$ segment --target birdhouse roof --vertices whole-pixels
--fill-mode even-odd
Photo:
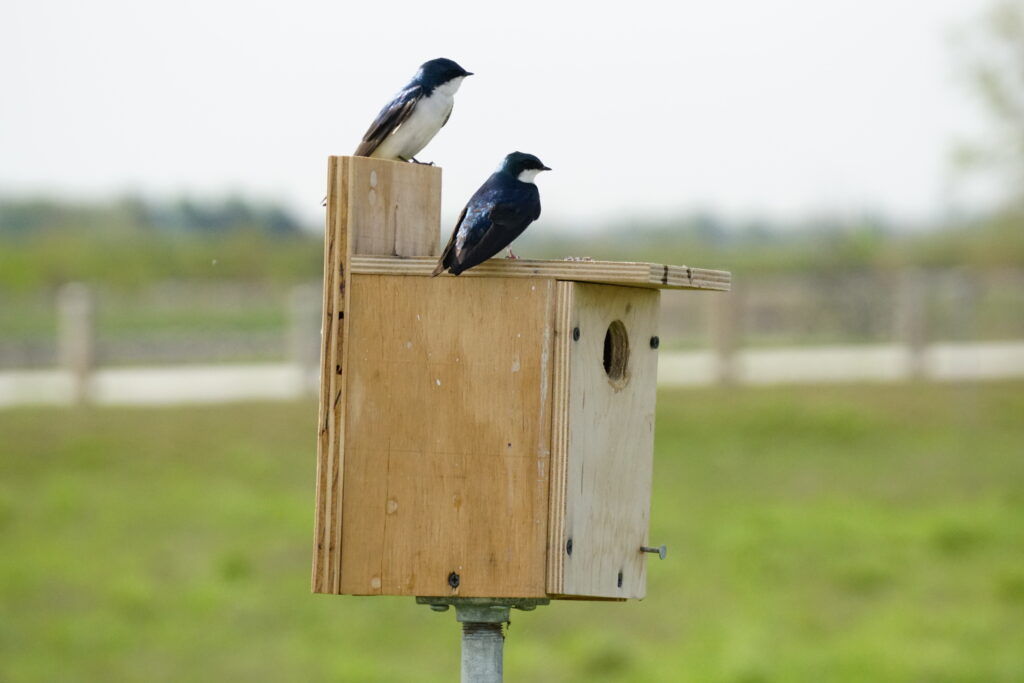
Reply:
[[[727,271],[713,270],[680,265],[667,265],[642,262],[628,262],[581,260],[536,260],[495,258],[462,273],[459,277],[538,278],[660,289],[694,289],[728,291],[731,285],[731,274]],[[430,277],[437,262],[435,257],[413,257],[353,256],[351,260],[351,273],[358,274],[395,275]]]

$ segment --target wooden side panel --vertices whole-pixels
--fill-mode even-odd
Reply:
[[[655,290],[576,283],[570,289],[560,285],[556,321],[556,365],[554,372],[556,391],[567,391],[565,398],[555,395],[552,497],[552,523],[554,532],[548,542],[552,551],[548,573],[550,594],[576,597],[643,598],[646,590],[646,555],[639,550],[648,540],[654,428],[657,351],[651,347],[650,338],[657,335],[659,292]],[[622,377],[616,380],[605,369],[606,353],[615,375],[614,363],[622,359],[621,338],[613,334],[606,352],[606,334],[615,320],[622,324],[629,347]],[[558,363],[568,361],[568,378],[561,381]],[[564,503],[557,501],[558,490],[564,491]],[[579,339],[574,341],[575,328],[579,329]],[[566,403],[561,414],[556,408]]]
[[[344,424],[342,393],[344,345],[345,276],[351,253],[347,218],[348,200],[347,164],[345,160],[331,157],[328,164],[328,194],[325,229],[323,311],[321,334],[321,367],[317,459],[316,499],[311,587],[313,592],[334,593],[338,591],[340,575],[340,509],[341,459],[340,446]]]
[[[546,593],[546,566],[554,280],[441,278],[431,280],[401,276],[354,275],[349,313],[348,413],[347,418],[340,592],[348,594],[422,595],[459,595],[469,597],[543,597]]]
[[[341,589],[342,494],[347,469],[343,445],[346,424],[347,392],[348,312],[352,289],[350,264],[355,255],[380,254],[407,256],[435,256],[438,250],[441,168],[355,157],[330,157],[328,161],[328,188],[325,234],[320,396],[314,541],[311,584],[313,592],[338,593]]]

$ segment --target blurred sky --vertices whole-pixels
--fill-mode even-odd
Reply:
[[[445,167],[444,215],[452,217],[507,152],[517,149],[537,154],[555,171],[539,179],[546,216],[551,222],[580,225],[626,215],[648,216],[706,208],[736,218],[763,216],[784,220],[813,214],[875,212],[913,223],[941,216],[971,200],[954,193],[948,156],[955,138],[978,129],[982,119],[958,77],[950,33],[985,9],[985,0],[728,0],[660,3],[452,2],[287,2],[6,0],[0,10],[0,193],[44,192],[89,196],[241,193],[285,202],[311,220],[319,217],[327,154],[350,154],[376,112],[425,59],[447,55],[475,73],[460,91],[451,121],[421,156]]]

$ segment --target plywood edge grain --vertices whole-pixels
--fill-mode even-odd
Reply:
[[[343,323],[346,260],[348,255],[347,213],[348,193],[346,160],[333,157],[328,162],[328,198],[325,225],[323,312],[321,350],[321,372],[317,458],[315,530],[312,577],[312,591],[320,593],[336,593],[338,589],[338,568],[340,556],[340,507],[337,502],[341,489],[340,436],[342,403],[340,399],[342,377],[340,372],[342,359],[344,330]]]
[[[569,422],[569,391],[570,347],[572,343],[573,282],[559,281],[556,286],[554,321],[553,371],[552,375],[551,456],[549,491],[547,579],[547,593],[560,594],[563,590],[564,563],[566,550],[564,546]]]
[[[662,289],[691,289],[719,291],[728,291],[731,286],[731,274],[727,271],[714,270],[674,265],[663,265],[639,262],[535,260],[494,258],[464,273],[458,277],[530,277]],[[354,256],[352,263],[352,272],[362,274],[430,276],[436,264],[436,259],[429,257],[402,258],[375,256]]]
[[[322,310],[321,333],[321,368],[320,381],[321,393],[318,405],[318,429],[316,475],[316,498],[314,516],[314,539],[311,572],[311,591],[316,592],[324,592],[325,552],[325,527],[327,515],[325,491],[328,467],[327,456],[329,439],[329,404],[322,395],[322,387],[329,385],[328,363],[331,351],[330,338],[334,329],[332,322],[331,294],[333,286],[333,273],[332,256],[334,249],[333,217],[329,202],[325,218]],[[328,162],[328,195],[336,180],[334,164]]]

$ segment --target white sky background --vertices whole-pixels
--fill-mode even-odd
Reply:
[[[350,154],[375,114],[426,59],[446,55],[477,74],[464,82],[450,122],[420,156],[444,166],[446,221],[510,150],[533,152],[555,170],[539,179],[546,219],[577,226],[625,215],[646,216],[705,209],[736,217],[794,218],[823,213],[846,215],[868,210],[910,222],[935,218],[957,208],[948,154],[956,137],[978,128],[982,120],[958,77],[949,31],[971,20],[988,4],[983,0],[746,0],[615,3],[608,12],[591,3],[519,2],[286,2],[6,0],[0,10],[0,194],[31,192],[107,198],[130,190],[154,197],[187,193],[210,197],[229,192],[284,202],[310,220],[319,220],[327,154]]]

